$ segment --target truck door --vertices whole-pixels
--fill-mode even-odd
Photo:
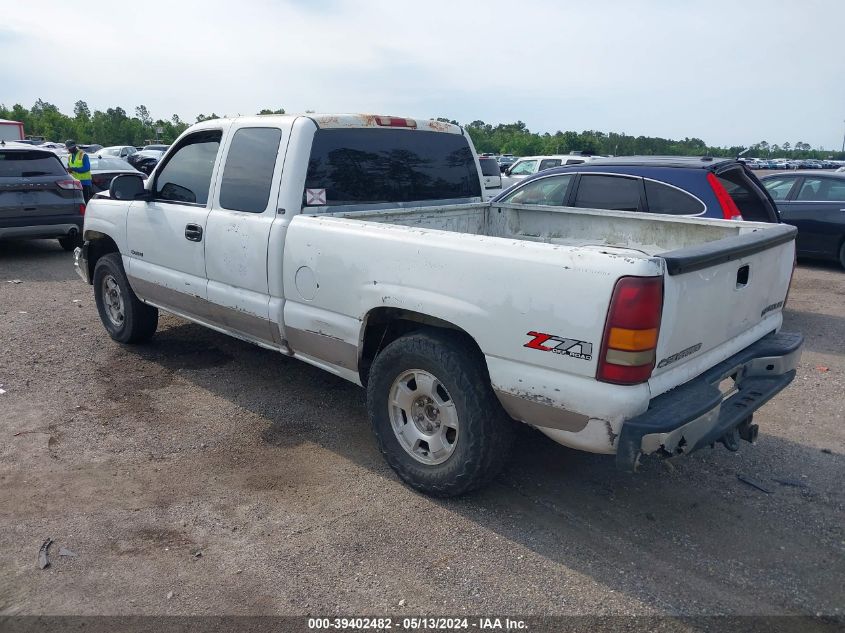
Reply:
[[[268,285],[268,244],[271,226],[276,216],[279,181],[290,128],[289,124],[272,122],[265,125],[250,123],[234,123],[230,131],[230,140],[223,156],[219,183],[207,223],[206,260],[209,304],[212,322],[251,340],[276,345],[270,321],[270,299]]]
[[[127,237],[129,264],[127,272],[134,291],[142,298],[171,311],[201,318],[207,317],[207,285],[205,265],[206,223],[209,212],[213,178],[218,168],[220,149],[225,130],[223,125],[219,128],[201,130],[184,137],[155,172],[152,186],[153,200],[133,202],[127,216]]]

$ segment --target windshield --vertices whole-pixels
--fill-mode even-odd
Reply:
[[[311,192],[303,192],[304,203],[319,206],[326,205],[439,200],[481,196],[481,186],[473,154],[465,137],[461,135],[421,130],[356,128],[352,129],[322,129],[315,133],[306,179],[305,189]]]

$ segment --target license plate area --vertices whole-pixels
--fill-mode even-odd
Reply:
[[[722,395],[722,400],[723,402],[739,391],[736,385],[735,374],[723,379],[718,385],[718,387]]]

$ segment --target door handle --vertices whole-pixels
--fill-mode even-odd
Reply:
[[[202,239],[203,231],[202,227],[196,224],[187,224],[185,228],[185,238],[191,241],[200,242]]]

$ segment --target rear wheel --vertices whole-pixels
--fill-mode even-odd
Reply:
[[[419,332],[402,337],[389,344],[374,360],[367,385],[368,410],[381,451],[390,465],[407,484],[425,493],[444,497],[460,495],[488,483],[500,470],[507,460],[513,437],[513,422],[508,418],[492,390],[483,360],[460,336],[447,332]]]
[[[95,265],[93,280],[97,309],[102,322],[112,339],[122,343],[136,343],[145,341],[152,337],[156,330],[158,321],[158,310],[141,302],[132,290],[125,275],[119,253],[110,253],[100,258]]]
[[[61,247],[66,251],[73,251],[77,247],[82,246],[82,240],[78,233],[57,239]]]
[[[845,267],[845,242],[844,240],[840,248],[839,255],[839,260],[840,264],[844,269]]]

